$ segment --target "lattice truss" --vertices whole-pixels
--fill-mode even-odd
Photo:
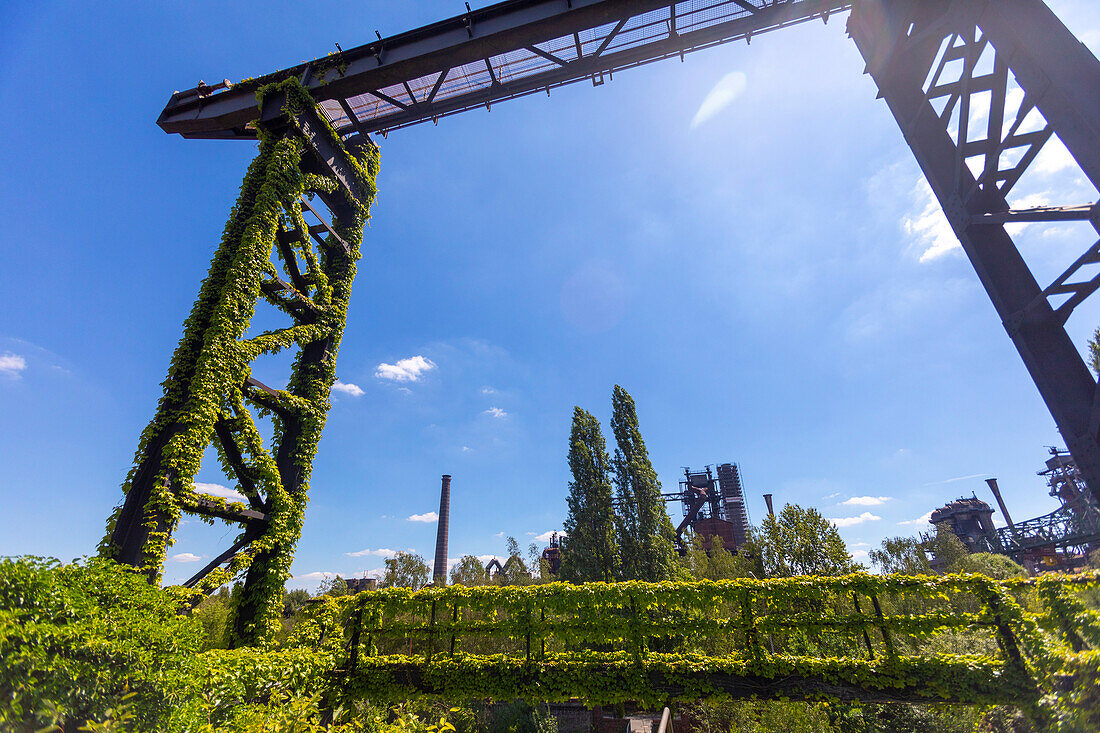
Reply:
[[[145,431],[133,470],[126,481],[126,500],[112,519],[103,553],[147,570],[151,579],[159,579],[172,534],[182,516],[193,515],[212,524],[216,519],[241,529],[234,542],[182,585],[208,593],[247,570],[244,595],[238,615],[237,639],[252,642],[264,635],[257,620],[278,603],[301,527],[311,463],[329,407],[329,398],[365,214],[374,189],[349,184],[349,155],[334,135],[323,136],[323,121],[310,109],[264,136],[191,315],[173,361],[156,417]],[[232,501],[198,491],[194,479],[205,451],[212,443],[230,484],[246,501]],[[252,376],[253,364],[259,356],[294,351],[293,365],[285,388],[268,386]],[[250,322],[261,299],[285,315],[290,325],[247,337]],[[257,422],[259,416],[272,418],[273,435],[265,441]],[[359,143],[370,147],[363,155],[375,162],[370,141]]]
[[[682,2],[658,3],[659,7],[545,41],[541,41],[349,97],[323,100],[319,105],[340,133],[392,130],[492,103],[562,86],[588,79],[597,87],[615,72],[690,52],[817,18],[828,20],[829,14],[849,9],[851,3],[840,0],[686,0]],[[386,57],[386,46],[380,42],[375,50],[380,65]],[[473,35],[474,28],[468,19],[467,32]]]
[[[269,523],[273,495],[298,493],[301,482],[297,467],[276,459],[276,455],[298,451],[303,432],[303,420],[323,418],[329,407],[328,396],[293,387],[289,389],[273,388],[250,375],[240,384],[229,384],[213,427],[212,441],[225,473],[235,491],[247,498],[247,506],[194,490],[179,492],[182,511],[211,521],[217,519],[242,527],[236,542],[181,585],[210,591],[250,566]],[[352,246],[338,233],[332,214],[317,196],[318,190],[310,190],[281,202],[280,221],[266,271],[260,279],[260,297],[290,318],[292,325],[236,340],[237,351],[258,357],[294,350],[293,368],[286,384],[295,386],[310,381],[321,362],[334,359],[341,334],[329,318],[335,290],[350,287],[346,263],[352,255]],[[275,425],[274,439],[265,440],[254,416],[271,417]],[[224,565],[227,572],[211,575],[214,570]]]
[[[1039,0],[960,0],[950,3],[868,0],[855,6],[848,27],[941,206],[1040,391],[1093,493],[1100,487],[1100,411],[1096,383],[1079,352],[1086,344],[1074,344],[1063,327],[1074,310],[1100,287],[1100,209],[1097,204],[1100,167],[1095,165],[1100,142],[1095,111],[1100,105],[1100,64]],[[1051,242],[1084,253],[1044,274],[1050,278],[1041,287],[1021,255],[1017,241],[1033,252],[1043,245],[1038,270],[1049,270]]]
[[[1048,200],[1065,190],[1045,191],[1034,186],[1021,195],[1016,193],[1022,178],[1048,147],[1048,170],[1062,164],[1080,171],[1036,105],[1036,94],[1025,93],[1009,69],[1005,54],[999,54],[977,25],[971,25],[944,38],[924,86],[925,97],[956,146],[960,203],[979,223],[1004,224],[1011,234],[1020,234],[1023,224],[1090,220],[1094,228],[1100,228],[1095,187],[1087,186],[1090,203],[1058,203]],[[1100,271],[1086,266],[1100,263],[1100,240],[1096,241],[1021,311],[1014,314],[1015,321],[1022,321],[1044,301],[1050,303],[1057,321],[1064,324],[1076,306],[1100,287]]]

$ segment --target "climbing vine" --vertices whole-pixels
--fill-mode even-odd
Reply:
[[[1025,708],[1036,721],[1067,730],[1084,729],[1076,706],[1066,704],[1067,678],[1080,679],[1074,690],[1095,688],[1100,616],[1084,606],[1075,592],[1100,585],[1100,575],[998,581],[976,574],[937,577],[852,575],[832,578],[810,577],[695,582],[552,584],[528,587],[388,589],[327,601],[312,610],[302,640],[342,639],[348,646],[344,694],[394,700],[421,693],[458,698],[525,696],[543,701],[579,696],[601,705],[636,700],[653,707],[675,700],[714,699],[762,694],[833,700],[845,690],[878,691],[882,699],[940,699],[976,704],[1011,703]],[[937,653],[931,642],[942,635],[967,640],[968,654]]]
[[[0,728],[42,727],[59,719],[100,719],[129,694],[139,696],[142,730],[197,730],[199,722],[230,718],[234,710],[271,705],[290,696],[320,699],[328,709],[416,697],[553,701],[577,696],[594,705],[634,701],[652,709],[673,701],[763,697],[821,700],[936,700],[1024,707],[1039,730],[1080,733],[1098,730],[1100,653],[1094,643],[1100,628],[1081,594],[1100,588],[1100,574],[997,581],[982,576],[794,578],[777,580],[647,584],[637,583],[376,591],[344,598],[322,597],[311,602],[288,640],[277,647],[200,651],[201,628],[175,593],[149,586],[137,572],[100,559],[76,566],[25,558],[0,562]],[[856,641],[831,647],[823,630],[830,623]],[[869,624],[846,611],[853,591],[862,597]],[[935,639],[964,631],[955,652],[936,647]],[[1074,624],[1084,646],[1075,651],[1066,623]],[[982,646],[982,635],[999,626],[998,641]],[[957,621],[941,610],[974,608]],[[865,645],[860,628],[880,638]],[[813,603],[828,623],[807,613]],[[878,611],[867,608],[868,598],[878,599]]]
[[[303,171],[303,157],[310,155],[308,135],[322,135],[334,150],[346,150],[341,139],[316,109],[313,99],[294,78],[258,89],[259,105],[280,103],[286,128],[256,126],[260,149],[243,182],[241,191],[170,366],[156,416],[142,434],[134,466],[123,487],[126,492],[152,475],[151,490],[141,509],[147,536],[140,561],[152,579],[157,580],[181,512],[214,508],[224,514],[250,509],[246,504],[196,494],[193,482],[206,447],[214,442],[225,474],[239,478],[237,488],[264,517],[262,525],[245,526],[242,549],[200,581],[196,592],[207,592],[248,571],[235,629],[236,644],[266,643],[279,627],[280,600],[302,524],[312,463],[330,406],[329,397],[363,230],[376,189],[374,181],[379,165],[377,148],[372,143],[342,159],[354,178],[352,192],[332,178]],[[246,386],[254,359],[295,345],[299,349],[285,390],[257,390]],[[243,339],[261,295],[296,318],[296,325]],[[321,195],[334,206],[333,232],[314,250],[311,228],[304,217],[302,199]],[[249,407],[274,420],[273,450],[266,449]],[[112,537],[122,507],[111,518],[100,554],[114,558],[118,549]],[[279,249],[290,284],[283,282],[270,257],[279,233],[284,235]]]

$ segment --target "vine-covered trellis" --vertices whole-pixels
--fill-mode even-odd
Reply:
[[[279,627],[281,597],[301,530],[312,463],[330,405],[329,397],[363,230],[374,196],[379,160],[377,147],[365,137],[346,142],[338,136],[296,79],[260,88],[257,133],[260,148],[246,175],[239,196],[174,355],[156,415],[142,435],[134,466],[124,483],[125,501],[111,517],[100,554],[146,569],[151,581],[158,582],[172,534],[183,513],[242,526],[236,541],[184,585],[206,593],[245,572],[244,592],[237,610],[233,640],[239,644],[265,643]],[[247,504],[198,492],[193,482],[207,447],[212,444],[233,487],[247,499]],[[298,350],[285,390],[269,387],[251,376],[254,359],[294,347]],[[293,325],[245,338],[260,297],[288,315]],[[268,448],[252,413],[273,418],[274,435]]]
[[[1082,595],[1100,588],[1100,574],[997,581],[983,575],[806,577],[720,581],[430,588],[415,592],[400,587],[317,601],[296,632],[296,643],[332,653],[337,670],[328,674],[330,694],[345,699],[400,700],[423,695],[452,699],[530,699],[550,702],[579,697],[590,703],[607,705],[633,701],[653,709],[678,700],[765,698],[1017,705],[1037,721],[1053,728],[1064,717],[1068,731],[1089,716],[1100,667],[1100,614],[1088,609]]]

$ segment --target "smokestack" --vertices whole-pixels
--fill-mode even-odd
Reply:
[[[774,512],[772,499],[773,495],[769,493],[763,495],[767,505],[769,515],[774,517]]]
[[[1003,501],[996,478],[988,478],[986,482],[993,494],[996,500],[1001,512],[1007,523],[1011,531],[1015,534],[1015,526]]]
[[[442,475],[442,482],[440,504],[438,515],[436,551],[435,555],[433,579],[434,584],[442,586],[447,583],[447,566],[449,523],[449,506],[451,475]]]

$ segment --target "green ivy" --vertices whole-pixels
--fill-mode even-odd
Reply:
[[[854,575],[834,578],[602,584],[384,590],[312,601],[286,643],[278,648],[199,651],[203,631],[182,594],[148,585],[141,573],[105,560],[68,565],[32,558],[0,561],[0,730],[36,730],[54,723],[75,729],[81,721],[126,722],[125,730],[246,730],[258,721],[300,714],[313,720],[322,710],[351,709],[364,699],[377,703],[423,697],[548,701],[579,697],[592,704],[639,703],[652,709],[676,700],[720,701],[750,695],[820,700],[895,697],[1023,707],[1042,730],[1079,733],[1097,730],[1100,626],[1080,595],[1100,586],[1100,574],[997,581],[978,575],[919,577]],[[920,642],[938,633],[986,633],[1001,624],[1003,652],[983,654],[974,642],[962,653],[934,653]],[[869,626],[844,610],[851,591],[879,598],[883,614]],[[894,633],[893,654],[879,640],[873,657],[863,654],[860,628]],[[831,650],[822,630],[831,625],[850,641]],[[979,610],[954,619],[942,609],[974,603]],[[905,595],[921,601],[925,612],[894,602]],[[359,614],[363,620],[357,646],[349,643]],[[1080,636],[1083,649],[1074,651],[1070,628]],[[803,610],[815,602],[825,622]],[[1021,663],[1012,663],[1011,644],[1020,649]]]
[[[193,481],[219,420],[234,436],[258,493],[240,484],[237,489],[263,504],[268,523],[227,565],[205,576],[196,591],[207,593],[248,571],[233,636],[235,645],[269,644],[278,630],[281,596],[302,526],[312,464],[330,406],[329,393],[335,378],[335,361],[345,322],[362,234],[376,190],[374,181],[379,167],[378,149],[370,143],[357,156],[348,155],[359,197],[337,185],[337,181],[301,171],[308,144],[295,129],[304,110],[316,108],[314,101],[294,78],[258,89],[258,100],[281,99],[288,129],[269,129],[257,124],[259,151],[246,174],[241,191],[170,366],[156,417],[142,434],[134,466],[123,487],[126,493],[149,457],[159,455],[154,490],[143,508],[149,536],[143,548],[142,568],[158,582],[172,534],[183,512],[199,506]],[[301,242],[292,246],[292,256],[303,260],[306,291],[296,295],[310,304],[311,320],[244,340],[264,279],[277,274],[270,259],[277,232],[288,228],[297,231]],[[256,357],[292,347],[300,347],[287,388],[254,405],[260,414],[274,417],[273,451],[265,449],[243,388]],[[315,253],[299,199],[317,194],[341,195],[350,213],[332,223],[350,251],[330,240]],[[319,112],[314,118],[335,149],[344,149],[342,141]],[[116,556],[111,536],[120,510],[116,510],[99,551],[106,557]],[[234,476],[231,461],[220,442],[215,441],[225,474]],[[223,509],[244,510],[245,505],[203,496]]]

